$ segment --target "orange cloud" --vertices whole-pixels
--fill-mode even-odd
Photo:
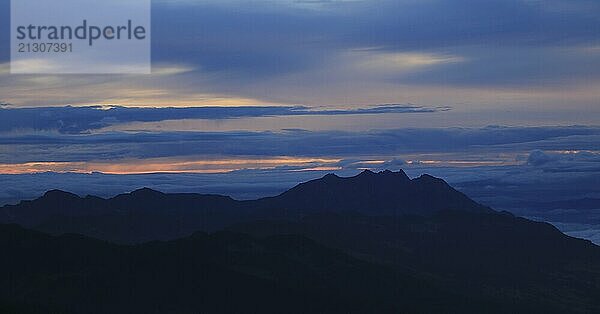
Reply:
[[[320,168],[331,168],[330,164],[340,163],[341,159],[315,158],[303,158],[282,156],[284,157],[254,158],[248,158],[193,160],[178,160],[167,158],[162,158],[135,160],[124,160],[112,162],[34,162],[15,164],[0,164],[0,174],[19,174],[48,172],[75,173],[86,173],[99,172],[109,174],[137,174],[160,173],[223,173],[245,169],[270,169],[283,166],[305,167],[309,169]]]

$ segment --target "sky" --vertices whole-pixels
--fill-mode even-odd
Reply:
[[[597,105],[600,57],[599,29],[600,4],[592,0],[489,0],[424,0],[303,1],[299,0],[228,1],[154,0],[152,10],[152,41],[153,75],[128,75],[14,76],[8,74],[9,50],[5,44],[0,51],[0,101],[16,106],[111,105],[140,106],[202,106],[291,105],[341,107],[371,106],[391,103],[427,106],[450,106],[466,115],[470,112],[491,113],[509,111],[536,120],[536,113],[551,111],[558,118],[566,113],[568,122],[593,122],[589,116],[577,116],[577,112],[587,111],[597,120],[600,112]],[[8,44],[8,0],[1,0],[2,16],[0,40]]]
[[[275,194],[300,182],[332,172],[351,175],[363,170],[404,169],[414,176],[427,172],[438,175],[487,202],[514,210],[518,200],[539,198],[572,199],[600,197],[600,149],[600,3],[593,0],[309,0],[246,1],[236,0],[153,0],[152,5],[152,75],[10,75],[9,0],[0,0],[0,181],[0,201],[6,203],[34,197],[53,187],[80,193],[109,196],[147,185],[167,191],[226,193],[243,199]],[[572,180],[569,193],[558,193],[555,180]],[[488,197],[483,187],[497,193],[513,193],[509,200]],[[523,195],[505,187],[518,186],[528,192]],[[479,180],[491,180],[489,184],[478,185]]]
[[[534,219],[552,222],[568,234],[600,242],[600,2],[592,0],[274,0],[252,1],[230,0],[152,0],[152,75],[10,75],[10,0],[0,1],[0,205],[34,198],[53,188],[108,197],[146,186],[167,192],[220,193],[243,199],[275,195],[299,183],[331,173],[350,176],[364,170],[404,169],[412,178],[427,173],[443,178],[481,203]]]

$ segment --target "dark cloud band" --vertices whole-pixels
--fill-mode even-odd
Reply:
[[[227,119],[251,117],[284,116],[317,115],[347,115],[397,113],[430,113],[450,110],[452,108],[446,106],[434,107],[427,107],[411,105],[393,104],[388,104],[364,108],[334,110],[318,109],[303,106],[259,107],[201,107],[179,108],[150,108],[114,107],[107,109],[100,107],[71,107],[11,108],[5,106],[0,108],[0,132],[6,132],[16,130],[55,130],[61,133],[76,134],[113,125],[131,122],[153,122],[169,120],[190,119]]]

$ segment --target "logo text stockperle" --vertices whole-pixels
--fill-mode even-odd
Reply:
[[[47,41],[66,40],[71,40],[75,39],[82,40],[87,40],[89,46],[93,46],[94,42],[98,40],[142,40],[146,39],[147,33],[145,26],[135,25],[131,19],[122,25],[110,25],[106,26],[90,25],[87,20],[83,20],[81,24],[77,26],[69,26],[65,25],[59,26],[44,26],[38,25],[16,26],[17,40]]]

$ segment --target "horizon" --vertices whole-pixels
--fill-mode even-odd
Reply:
[[[0,251],[0,313],[236,313],[600,313],[600,0],[0,0]]]
[[[596,69],[600,66],[599,34],[592,26],[598,24],[600,7],[586,0],[542,2],[520,0],[415,2],[411,1],[260,1],[256,2],[200,0],[196,1],[156,0],[150,3],[152,74],[48,74],[54,60],[23,60],[30,73],[41,71],[46,74],[10,74],[10,46],[2,45],[0,54],[0,174],[74,173],[135,174],[221,174],[252,170],[259,181],[265,172],[350,171],[402,166],[442,174],[471,166],[474,173],[482,170],[532,172],[566,171],[575,176],[584,171],[599,173],[600,148],[600,78]],[[8,42],[10,35],[10,0],[0,0],[0,40]]]
[[[223,183],[219,182],[203,186],[199,191],[196,187],[186,190],[170,187],[163,190],[159,187],[140,186],[136,188],[129,186],[107,188],[102,193],[84,192],[75,191],[87,191],[76,184],[64,189],[56,188],[50,188],[46,185],[41,185],[46,190],[39,190],[30,193],[28,197],[8,199],[0,199],[0,207],[8,205],[17,205],[24,201],[33,201],[44,197],[48,192],[59,192],[64,193],[82,198],[90,196],[99,197],[105,200],[109,200],[122,195],[130,195],[141,190],[149,190],[166,195],[186,194],[203,196],[212,195],[228,197],[235,201],[256,201],[280,196],[296,187],[308,182],[321,181],[331,175],[341,179],[349,179],[360,178],[364,173],[380,175],[387,173],[398,174],[403,174],[413,181],[431,174],[414,172],[410,176],[402,169],[395,171],[387,169],[375,172],[369,169],[364,169],[357,173],[347,173],[341,176],[333,172],[318,176],[309,174],[300,179],[296,176],[285,177],[281,175],[277,176],[277,183],[249,193],[245,190],[251,190],[248,185],[239,183],[232,189],[224,189],[218,186]],[[490,195],[489,186],[480,187],[477,181],[462,181],[448,182],[446,178],[433,176],[432,177],[441,179],[452,187],[465,194],[480,204],[498,212],[507,212],[536,221],[549,222],[567,235],[588,240],[600,246],[600,223],[589,224],[584,220],[600,218],[589,214],[582,206],[580,214],[571,210],[572,219],[582,219],[577,217],[582,215],[583,220],[567,222],[562,222],[565,217],[548,215],[544,206],[537,208],[539,204],[530,208],[524,207],[523,203],[539,202],[537,197],[540,187],[537,182],[531,183],[521,182],[519,187],[525,195],[513,200],[508,200],[498,196]],[[545,194],[558,194],[563,193],[563,202],[572,202],[572,208],[579,208],[575,203],[585,200],[596,203],[600,202],[600,198],[591,198],[584,195],[585,190],[577,191],[582,186],[570,181],[574,188],[565,192],[562,185],[557,188],[543,187],[549,190]],[[252,173],[246,180],[252,180],[256,178]],[[180,179],[175,175],[174,180]],[[595,191],[593,185],[591,191]],[[547,202],[546,207],[551,203]],[[231,176],[235,176],[235,171]],[[204,183],[206,180],[200,179]]]

